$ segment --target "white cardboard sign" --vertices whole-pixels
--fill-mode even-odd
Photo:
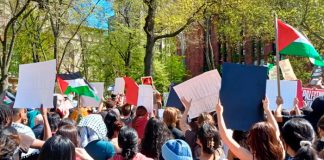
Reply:
[[[153,112],[153,89],[151,85],[139,85],[139,90],[138,97],[137,106],[144,106],[150,114],[151,113]]]
[[[39,108],[42,103],[44,107],[49,108],[53,108],[53,96],[55,83],[56,73],[56,60],[51,60],[49,61],[36,63],[19,65],[19,77],[18,88],[14,106],[14,108]]]
[[[114,89],[113,93],[117,95],[120,94],[124,94],[125,84],[125,82],[123,78],[119,77],[120,78],[116,78],[115,81]]]
[[[190,79],[174,87],[174,89],[180,99],[183,97],[187,100],[192,100],[191,105],[189,112],[189,118],[193,118],[197,117],[203,112],[211,112],[215,110],[216,103],[219,98],[219,93],[221,86],[221,78],[217,70],[212,70]]]
[[[297,96],[297,81],[280,80],[280,86],[281,96],[284,102],[283,106],[281,107],[284,109],[288,109],[288,110],[292,109],[294,100]],[[277,107],[276,102],[276,98],[278,95],[278,91],[277,80],[267,80],[266,91],[266,96],[268,97],[269,101],[270,108],[271,110],[275,110]]]

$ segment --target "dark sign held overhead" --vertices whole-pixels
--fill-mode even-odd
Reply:
[[[227,126],[229,128],[236,130],[248,131],[253,124],[263,120],[262,100],[265,96],[266,89],[267,71],[266,67],[243,65],[227,63],[224,63],[222,67],[222,78],[220,94],[220,100],[224,107],[224,119]]]

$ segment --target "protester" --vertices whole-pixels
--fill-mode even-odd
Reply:
[[[121,148],[122,148],[122,152],[120,154],[116,154],[113,158],[113,160],[154,160],[150,158],[149,158],[138,152],[138,136],[135,130],[132,128],[125,126],[120,131],[118,137],[118,143]]]
[[[19,147],[20,139],[18,133],[16,129],[12,127],[5,127],[0,130],[0,160],[14,160],[19,159]]]
[[[131,105],[129,104],[125,104],[121,106],[121,121],[127,126],[131,126],[131,123],[134,118],[135,114],[134,116],[134,110],[133,110]]]
[[[168,140],[162,147],[162,158],[161,156],[160,160],[193,160],[192,153],[189,145],[184,141],[180,139],[175,139],[173,140]]]
[[[224,151],[220,148],[222,147],[220,138],[217,129],[214,125],[207,122],[208,123],[205,122],[200,128],[198,131],[197,135],[198,139],[197,140],[197,144],[199,144],[201,146],[202,150],[201,154],[199,158],[201,160],[215,160],[224,159],[225,155],[224,156]]]
[[[41,150],[38,160],[74,160],[76,159],[75,148],[74,144],[67,138],[59,135],[55,136],[54,136],[47,140]]]
[[[107,129],[107,136],[110,141],[111,141],[114,146],[115,152],[117,153],[121,153],[121,149],[118,144],[118,135],[120,130],[123,126],[123,123],[121,121],[119,116],[111,109],[110,108],[107,112],[107,116],[106,114],[104,121],[106,125]]]
[[[320,119],[317,126],[318,137],[314,144],[314,146],[315,148],[318,153],[319,157],[320,158],[324,159],[324,114]]]
[[[166,125],[167,125],[175,139],[180,139],[185,140],[185,137],[181,130],[180,130],[177,128],[176,127],[177,122],[179,121],[178,118],[178,113],[176,109],[172,107],[167,107],[164,111],[163,116],[163,120]]]
[[[146,126],[143,138],[141,142],[141,153],[146,156],[150,158],[157,159],[160,157],[162,146],[165,142],[171,139],[173,139],[172,134],[163,121],[160,120],[155,118],[150,118],[146,125]]]
[[[253,125],[249,132],[247,142],[249,148],[244,148],[237,143],[232,137],[226,134],[227,130],[224,120],[223,115],[223,107],[219,101],[216,107],[216,111],[218,115],[217,120],[218,118],[218,124],[220,135],[223,141],[229,148],[234,155],[243,160],[249,160],[253,159],[262,160],[272,160],[274,159],[279,160],[283,160],[285,156],[283,146],[279,137],[280,133],[277,123],[271,112],[269,108],[269,103],[267,97],[263,102],[263,107],[265,112],[267,116],[267,122],[260,122]]]
[[[58,128],[63,127],[61,126],[67,125],[76,126],[76,122],[71,119],[67,118],[62,118],[64,119],[61,119],[58,125]]]
[[[140,140],[143,139],[144,133],[145,128],[148,120],[149,118],[148,112],[147,111],[145,107],[143,106],[138,106],[136,110],[135,116],[132,122],[132,128],[133,128],[137,131],[138,135],[138,136]]]
[[[61,120],[60,115],[58,113],[53,112],[49,113],[48,118],[48,119],[50,126],[52,134],[56,134],[54,133],[58,130],[58,126]]]
[[[102,117],[100,114],[91,114],[86,117],[85,117],[80,121],[78,125],[80,128],[79,133],[80,131],[80,141],[81,147],[84,147],[87,152],[88,152],[90,156],[96,160],[106,160],[112,157],[115,153],[114,147],[112,143],[108,141],[106,137],[107,133],[107,129]]]
[[[74,145],[76,147],[80,147],[80,141],[79,143],[80,139],[78,133],[77,127],[72,125],[64,125],[60,127],[59,126],[58,132],[57,130],[56,135],[62,135],[60,136],[65,137],[69,139],[70,139],[70,140]]]
[[[307,120],[300,118],[293,118],[285,123],[282,129],[282,136],[285,146],[287,154],[291,157],[292,160],[311,159],[317,159],[316,153],[312,146],[311,146],[313,141],[315,137],[315,133],[312,126]]]
[[[14,108],[13,111],[13,121],[11,126],[16,129],[19,134],[27,135],[28,136],[34,139],[36,139],[35,135],[33,131],[30,127],[26,125],[28,121],[27,116],[27,111],[26,109],[18,108]],[[27,152],[28,153],[23,153],[21,156],[22,158],[26,158],[31,156],[35,157],[36,156],[37,158],[36,153],[37,155],[39,151],[35,149],[30,148]]]

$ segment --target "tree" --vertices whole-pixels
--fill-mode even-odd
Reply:
[[[92,0],[87,1],[87,0],[83,1],[65,0],[59,0],[61,1],[56,1],[45,3],[44,2],[43,7],[47,12],[49,16],[50,24],[52,31],[54,39],[53,50],[53,58],[57,60],[57,72],[59,72],[61,66],[65,56],[72,41],[78,33],[80,29],[87,19],[93,12],[97,5],[101,0],[96,0],[93,5]],[[62,37],[68,35],[66,41],[62,42],[62,45],[60,45],[59,41]],[[71,17],[74,18],[75,19],[71,19]]]
[[[202,2],[198,0],[194,1],[181,0],[177,1],[167,0],[161,1],[159,2],[155,0],[143,0],[147,7],[147,15],[145,19],[145,24],[143,28],[146,34],[146,39],[144,65],[145,66],[144,70],[144,74],[147,76],[152,75],[153,70],[152,69],[153,58],[154,52],[154,46],[156,41],[160,39],[166,38],[173,37],[177,35],[185,29],[194,21],[196,17],[205,6],[205,2]],[[174,31],[170,31],[174,26],[174,24],[179,25]],[[162,19],[157,19],[162,17],[166,18],[164,19],[167,22],[163,24]],[[170,13],[167,15],[159,15],[159,13]],[[188,12],[193,10],[195,11],[188,14]],[[166,26],[172,23],[171,27]],[[171,15],[177,13],[179,15]],[[186,14],[186,18],[182,17]],[[170,19],[172,21],[167,21]]]
[[[14,1],[10,0],[9,0],[7,6],[10,10],[11,11],[11,15],[9,19],[7,24],[5,24],[4,30],[2,35],[0,35],[0,38],[2,50],[0,65],[1,75],[0,84],[1,82],[0,90],[1,92],[7,89],[8,87],[8,73],[11,62],[13,51],[15,44],[16,38],[20,31],[26,19],[32,12],[36,7],[30,7],[31,0],[27,0],[23,3],[19,0]]]

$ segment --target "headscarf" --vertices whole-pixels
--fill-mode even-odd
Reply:
[[[100,114],[92,114],[85,117],[79,122],[78,127],[80,127],[80,134],[81,142],[81,146],[84,147],[89,143],[93,141],[98,140],[106,139],[107,129],[102,117]]]

